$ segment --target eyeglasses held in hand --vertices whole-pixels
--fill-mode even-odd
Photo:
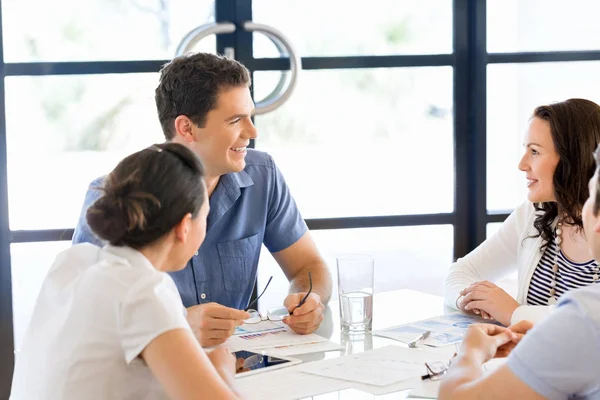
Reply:
[[[247,324],[255,324],[265,320],[276,321],[281,321],[292,314],[296,308],[301,307],[306,301],[312,290],[312,279],[311,272],[308,272],[309,278],[309,290],[302,300],[299,303],[290,313],[285,306],[281,306],[268,309],[265,318],[255,309],[249,308],[253,305],[261,298],[266,291],[273,277],[271,276],[261,294],[253,301],[249,304],[246,310],[251,316],[243,322]]]

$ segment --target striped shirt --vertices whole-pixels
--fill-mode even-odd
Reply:
[[[527,298],[527,305],[539,305],[546,306],[550,297],[551,286],[554,276],[552,268],[558,250],[558,256],[557,263],[559,267],[556,276],[556,293],[555,295],[557,300],[566,292],[595,283],[594,275],[598,274],[598,265],[594,259],[584,263],[576,263],[569,260],[554,241],[551,245],[547,246],[541,259],[535,270],[530,283]]]

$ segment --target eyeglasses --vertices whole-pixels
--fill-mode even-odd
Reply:
[[[427,370],[427,374],[421,376],[421,380],[429,379],[433,381],[441,380],[448,370],[452,362],[451,358],[447,363],[439,362],[429,363],[425,362],[425,366]],[[456,356],[456,352],[453,357]]]
[[[421,376],[421,380],[429,379],[433,381],[439,380],[447,373],[448,367],[441,362],[435,362],[430,364],[425,362],[425,365],[427,370],[427,374]]]
[[[255,309],[249,308],[253,305],[262,297],[269,285],[273,277],[271,276],[261,294],[253,301],[249,304],[246,310],[251,316],[243,322],[247,324],[256,324],[266,320],[275,321],[281,321],[292,314],[296,308],[301,307],[306,301],[312,290],[312,279],[311,272],[308,272],[309,278],[309,290],[307,293],[297,306],[289,312],[285,306],[281,306],[268,309],[265,318]]]

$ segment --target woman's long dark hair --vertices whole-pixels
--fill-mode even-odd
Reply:
[[[600,106],[591,101],[583,99],[569,99],[562,102],[537,107],[534,111],[532,118],[539,118],[549,123],[554,145],[559,158],[553,177],[554,195],[557,202],[534,203],[537,215],[534,222],[534,226],[539,233],[532,237],[542,237],[542,250],[552,241],[554,236],[552,224],[559,214],[564,224],[576,226],[583,230],[581,213],[583,205],[589,196],[588,183],[596,168],[594,156],[594,152],[600,141]]]

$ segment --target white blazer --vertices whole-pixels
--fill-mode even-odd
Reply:
[[[449,307],[456,309],[456,302],[460,291],[475,281],[487,280],[492,282],[496,282],[516,271],[518,272],[518,291],[516,301],[522,305],[514,311],[511,320],[512,324],[522,320],[538,321],[551,312],[554,306],[531,306],[525,305],[531,279],[534,272],[543,254],[541,247],[542,241],[541,237],[532,238],[528,236],[538,235],[534,226],[535,212],[533,203],[526,201],[513,211],[496,233],[487,239],[474,250],[464,257],[457,260],[451,267],[444,283],[444,290],[445,304]]]

